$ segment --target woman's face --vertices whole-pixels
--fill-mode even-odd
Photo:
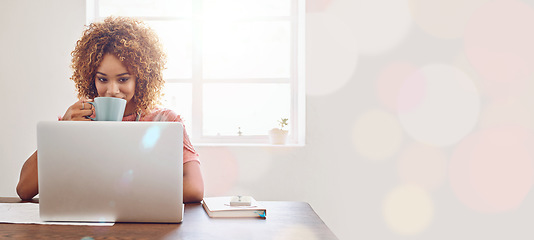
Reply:
[[[124,116],[134,113],[136,104],[131,101],[135,93],[136,82],[136,78],[128,72],[128,70],[116,56],[111,54],[105,54],[100,65],[97,70],[95,78],[95,83],[98,94],[101,97],[112,97],[121,98],[127,100]]]

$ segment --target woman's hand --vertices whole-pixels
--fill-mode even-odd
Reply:
[[[87,117],[92,115],[93,113],[93,105],[92,105],[87,102],[91,102],[94,100],[85,98],[78,101],[69,107],[64,115],[61,120],[64,121],[91,121]]]

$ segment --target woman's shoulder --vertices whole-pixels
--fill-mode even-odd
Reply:
[[[170,109],[164,108],[156,108],[150,112],[145,115],[141,117],[141,121],[165,121],[182,122],[182,120],[181,116],[174,111]]]

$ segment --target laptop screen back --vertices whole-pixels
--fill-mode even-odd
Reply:
[[[183,217],[182,175],[183,167],[183,126],[176,122],[83,122],[57,121],[52,122],[40,122],[37,126],[40,217],[44,221],[81,221],[114,222],[181,222]]]

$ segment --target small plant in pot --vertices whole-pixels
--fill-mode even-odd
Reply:
[[[271,139],[271,144],[278,145],[283,145],[287,143],[288,130],[284,130],[284,127],[288,125],[288,118],[283,118],[279,120],[278,119],[278,123],[280,127],[281,128],[274,128],[269,131],[270,141]]]

